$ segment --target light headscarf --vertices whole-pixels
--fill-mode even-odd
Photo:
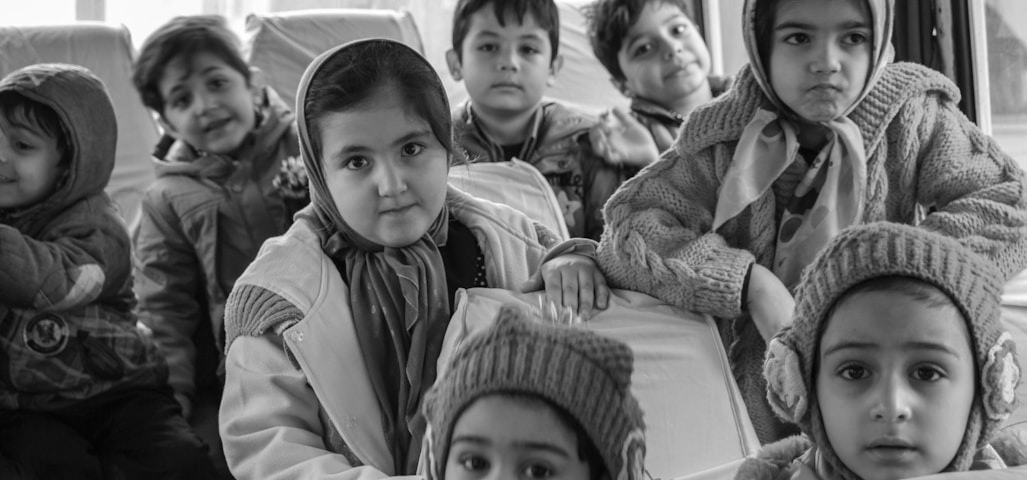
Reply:
[[[423,236],[413,244],[398,248],[387,247],[374,243],[353,230],[343,219],[327,186],[321,152],[314,150],[310,135],[310,123],[305,106],[311,83],[320,76],[334,73],[322,67],[335,57],[343,54],[352,55],[355,61],[380,61],[385,54],[402,54],[423,64],[410,67],[432,72],[425,80],[445,103],[445,112],[449,112],[449,105],[441,80],[430,65],[419,53],[399,42],[382,39],[365,39],[344,44],[322,54],[309,65],[301,80],[297,96],[297,123],[303,160],[310,180],[311,206],[303,212],[309,216],[311,210],[322,227],[323,250],[337,262],[345,265],[343,277],[349,287],[349,299],[358,338],[373,386],[385,419],[385,436],[391,450],[397,475],[414,474],[426,423],[419,407],[424,393],[435,381],[436,364],[449,318],[449,307],[445,270],[438,247],[446,243],[448,231],[448,207],[444,205],[438,216]],[[436,135],[450,135],[451,125],[447,114],[444,132],[432,132]],[[400,378],[392,378],[391,371]]]
[[[802,270],[827,243],[843,229],[858,222],[862,216],[865,199],[867,158],[859,127],[847,117],[875,86],[894,55],[890,41],[893,27],[894,7],[893,0],[865,0],[870,14],[872,27],[871,68],[866,82],[858,97],[840,117],[822,124],[829,129],[829,139],[794,192],[794,197],[801,197],[819,184],[821,189],[814,205],[800,215],[785,214],[780,222],[773,272],[790,288],[797,284]],[[742,133],[720,191],[713,228],[717,229],[767,192],[799,154],[798,129],[794,112],[782,102],[771,85],[768,65],[764,65],[757,44],[771,40],[756,38],[756,7],[758,2],[768,0],[746,0],[743,24],[745,43],[752,71],[768,102],[756,112]]]

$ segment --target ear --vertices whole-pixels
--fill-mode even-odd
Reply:
[[[564,60],[562,55],[557,55],[551,63],[550,68],[549,75],[546,82],[546,85],[551,87],[555,84],[558,73],[562,69]]]
[[[446,52],[447,65],[452,78],[456,81],[462,81],[462,65],[458,54],[455,50],[451,49]]]
[[[619,80],[613,77],[610,77],[610,81],[612,85],[626,97],[630,98],[634,98],[634,94],[629,88],[624,80]]]

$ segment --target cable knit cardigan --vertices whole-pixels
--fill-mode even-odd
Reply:
[[[765,384],[760,373],[765,344],[750,320],[743,315],[743,285],[749,266],[755,261],[769,268],[774,260],[777,229],[782,210],[808,167],[800,157],[775,183],[772,189],[715,232],[711,231],[720,185],[729,167],[740,134],[760,106],[768,103],[748,66],[744,68],[730,91],[691,113],[673,149],[622,186],[605,206],[606,228],[596,255],[611,286],[644,292],[687,309],[735,321],[723,333],[735,374],[763,443],[781,435],[771,431],[776,421],[765,404]],[[1017,164],[958,110],[959,91],[945,76],[917,64],[898,63],[889,65],[879,83],[849,116],[860,128],[868,158],[868,179],[863,222],[884,221],[914,224],[952,236],[995,261],[1008,280],[1027,264],[1027,240],[1024,174]]]

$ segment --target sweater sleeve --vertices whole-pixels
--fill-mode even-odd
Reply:
[[[731,319],[741,314],[741,293],[746,273],[754,258],[749,251],[730,247],[722,236],[711,231],[717,199],[719,182],[714,162],[714,149],[726,147],[716,146],[700,152],[693,157],[682,157],[675,148],[665,152],[661,159],[624,184],[607,203],[604,211],[607,225],[598,250],[599,265],[612,287],[633,290],[648,294],[688,310]]]
[[[913,111],[922,111],[922,118],[912,118],[913,125],[919,125],[918,139],[923,143],[909,147],[919,147],[917,178],[917,202],[935,209],[922,222],[922,227],[957,238],[971,249],[992,259],[1008,280],[1027,267],[1027,205],[1024,173],[1012,158],[1001,150],[993,139],[986,135],[957,110],[954,104],[935,95],[929,95]]]

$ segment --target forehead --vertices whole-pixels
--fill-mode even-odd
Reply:
[[[910,344],[921,343],[934,343],[944,345],[958,351],[970,350],[970,335],[963,315],[954,304],[940,305],[935,301],[916,298],[905,293],[896,291],[870,291],[855,293],[844,297],[826,319],[820,342],[820,352],[824,351],[834,345],[846,342],[867,343],[881,349],[903,349]]]
[[[166,92],[192,79],[218,72],[222,72],[242,76],[235,70],[222,58],[210,52],[198,52],[190,55],[182,55],[174,57],[170,60],[164,70],[159,83],[161,92]]]
[[[774,22],[778,25],[788,22],[794,22],[816,26],[832,26],[839,24],[857,22],[869,25],[871,20],[869,8],[866,0],[781,0],[776,7]]]
[[[468,37],[493,34],[507,36],[530,36],[537,37],[541,40],[548,42],[548,32],[540,26],[532,12],[527,11],[522,19],[518,18],[513,8],[508,8],[503,11],[503,21],[501,25],[491,4],[487,4],[470,15]]]
[[[488,438],[495,444],[509,445],[524,442],[555,443],[565,448],[568,452],[576,451],[577,438],[574,432],[551,406],[540,400],[494,394],[479,398],[470,405],[458,419],[454,427],[453,436],[464,435]]]

